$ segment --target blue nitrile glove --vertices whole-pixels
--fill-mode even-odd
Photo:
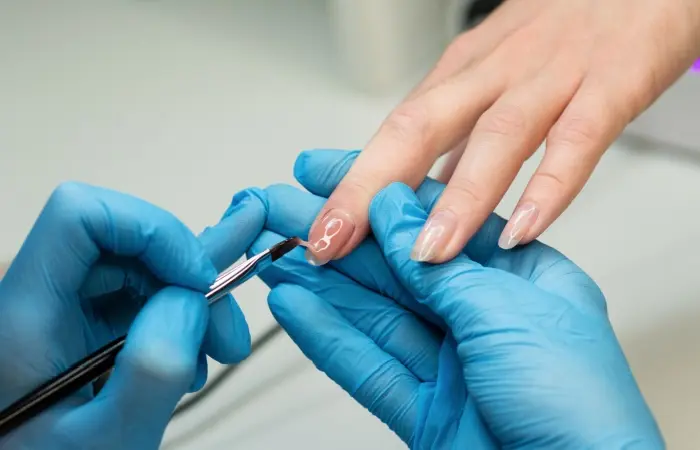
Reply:
[[[249,354],[250,342],[247,323],[233,298],[216,304],[210,313],[203,294],[220,270],[237,260],[261,230],[265,220],[264,204],[245,193],[238,196],[220,224],[205,231],[199,240],[175,217],[141,200],[109,190],[73,183],[60,186],[52,195],[0,285],[0,408],[3,408],[96,349],[128,331],[127,341],[105,386],[96,397],[90,385],[1,439],[0,449],[157,449],[178,400],[189,390],[199,388],[206,381],[206,361],[203,351],[222,362],[237,362]]]
[[[442,191],[442,185],[428,179],[415,194],[405,185],[392,185],[376,197],[371,208],[372,226],[380,246],[371,238],[350,255],[321,268],[308,266],[299,251],[262,276],[273,289],[268,301],[275,316],[306,355],[343,388],[384,422],[413,448],[489,448],[528,449],[547,448],[656,449],[664,446],[659,430],[639,390],[606,315],[605,300],[594,282],[565,256],[539,242],[511,251],[501,251],[496,244],[505,222],[494,214],[455,261],[437,267],[410,261],[410,251],[430,208]],[[268,211],[267,230],[253,246],[254,253],[284,236],[305,234],[327,196],[352,163],[353,155],[332,150],[303,154],[296,166],[297,179],[317,197],[283,185],[267,188]],[[424,316],[425,307],[435,315]]]

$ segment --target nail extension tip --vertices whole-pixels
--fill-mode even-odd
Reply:
[[[427,262],[427,257],[426,259],[425,255],[421,255],[419,251],[416,251],[415,249],[411,252],[410,257],[410,259],[416,262]]]
[[[518,245],[518,241],[505,237],[501,237],[503,238],[499,239],[498,246],[503,250],[510,250],[517,246]]]
[[[310,265],[318,267],[323,265],[327,263],[329,261],[324,261],[320,259],[309,250],[307,249],[305,253],[305,258]]]

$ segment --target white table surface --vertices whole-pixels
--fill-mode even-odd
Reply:
[[[213,1],[126,1],[118,2],[25,0],[2,2],[0,22],[0,259],[12,257],[53,187],[63,180],[80,180],[130,192],[172,211],[196,231],[217,220],[236,191],[249,186],[292,181],[292,164],[299,149],[318,147],[360,148],[407,87],[381,98],[365,96],[352,90],[335,71],[322,0]],[[694,418],[700,417],[700,361],[697,350],[700,340],[697,262],[700,197],[700,167],[666,149],[623,141],[607,154],[588,187],[567,213],[546,233],[545,240],[565,252],[594,276],[608,296],[611,315],[648,400],[656,412],[671,448],[692,448],[700,437]],[[251,360],[218,394],[168,429],[165,449],[259,449],[282,448],[333,449],[388,449],[404,447],[390,432],[311,366],[285,336]],[[255,336],[273,322],[265,303],[266,288],[256,280],[241,288],[238,295]],[[538,158],[532,159],[499,209],[507,215]]]

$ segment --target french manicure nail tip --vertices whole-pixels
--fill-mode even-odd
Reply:
[[[427,221],[411,253],[411,258],[416,261],[425,262],[433,260],[437,255],[439,249],[445,247],[456,228],[456,218],[452,212],[442,211],[437,213]]]
[[[434,257],[436,253],[435,250],[437,241],[444,233],[444,227],[440,226],[433,226],[426,229],[425,234],[420,243],[413,250],[412,255],[412,259],[422,262],[428,261]]]
[[[318,225],[313,227],[309,237],[309,246],[306,253],[306,258],[309,263],[317,266],[324,265],[332,259],[353,234],[355,226],[349,214],[339,210],[330,210]]]
[[[324,262],[317,258],[315,254],[309,249],[308,248],[305,252],[305,258],[310,265],[315,266],[319,266],[324,264]]]
[[[509,221],[499,239],[498,246],[505,250],[509,250],[517,246],[535,222],[538,216],[538,210],[536,206],[532,204],[527,204],[520,207],[518,207]]]

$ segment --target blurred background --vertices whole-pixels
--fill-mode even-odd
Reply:
[[[112,0],[0,0],[0,260],[11,260],[52,189],[63,180],[79,180],[129,192],[174,212],[196,232],[217,221],[233,194],[243,188],[293,181],[292,165],[299,150],[313,148],[362,148],[386,115],[431,66],[454,35],[485,17],[500,2],[481,0]],[[647,113],[638,119],[606,155],[580,198],[542,238],[588,270],[607,295],[611,317],[643,390],[660,423],[670,448],[696,449],[700,431],[695,423],[700,415],[700,287],[697,231],[700,227],[700,129],[696,109],[700,103],[700,76],[689,73]],[[171,423],[164,449],[264,449],[288,447],[314,449],[404,449],[399,440],[309,363],[284,334],[260,350],[213,394]],[[255,279],[238,290],[237,296],[248,317],[254,339],[274,323],[266,305],[266,288]],[[540,156],[531,158],[497,211],[508,216]]]

